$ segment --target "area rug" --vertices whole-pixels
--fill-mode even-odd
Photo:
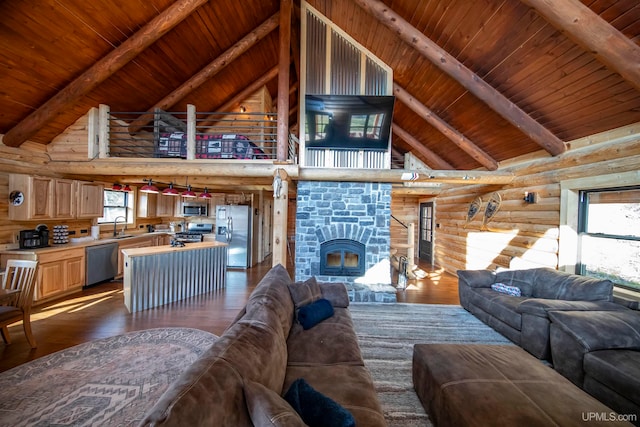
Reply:
[[[0,426],[124,426],[135,425],[141,421],[145,413],[180,374],[188,366],[216,341],[216,335],[201,330],[186,328],[157,328],[129,333],[78,345],[49,355],[4,372],[0,376]]]
[[[395,427],[430,426],[432,425],[413,388],[412,377],[412,365],[413,345],[419,343],[467,343],[513,345],[510,341],[476,318],[460,306],[454,305],[432,305],[399,303],[395,304],[355,303],[349,306],[365,364],[371,373],[388,425]]]

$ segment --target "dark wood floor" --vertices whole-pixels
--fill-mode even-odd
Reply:
[[[37,358],[78,344],[127,332],[158,327],[188,327],[201,329],[220,335],[232,321],[264,274],[271,268],[271,262],[267,261],[248,270],[229,270],[227,274],[227,287],[217,292],[192,298],[160,307],[131,314],[125,308],[123,300],[122,281],[116,281],[100,284],[64,299],[36,307],[32,315],[32,328],[38,344],[37,349],[31,349],[25,338],[21,324],[9,328],[12,344],[6,345],[0,339],[0,372]],[[457,277],[426,265],[419,265],[426,275],[424,279],[409,281],[406,290],[397,292],[398,302],[430,304],[458,304]]]

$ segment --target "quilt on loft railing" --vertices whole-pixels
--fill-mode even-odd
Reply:
[[[199,159],[267,159],[268,155],[245,135],[235,134],[196,134],[195,157]],[[181,132],[165,133],[160,133],[156,143],[155,157],[174,157],[187,158],[187,137],[186,133]]]

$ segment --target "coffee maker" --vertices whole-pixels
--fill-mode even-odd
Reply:
[[[32,249],[45,247],[49,247],[49,231],[46,226],[40,226],[33,230],[21,230],[19,236],[19,245],[20,249]]]

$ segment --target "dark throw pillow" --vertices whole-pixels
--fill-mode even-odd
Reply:
[[[297,282],[288,285],[289,290],[296,309],[316,301],[322,297],[322,293],[318,283],[317,282],[315,277],[312,277],[303,282]]]
[[[301,307],[298,311],[297,317],[304,330],[307,330],[311,328],[334,314],[334,310],[331,302],[326,299],[320,299],[312,303]]]
[[[311,427],[355,427],[355,420],[350,412],[333,400],[312,388],[302,377],[293,382],[287,392],[285,393],[284,398],[298,413],[304,422]]]

